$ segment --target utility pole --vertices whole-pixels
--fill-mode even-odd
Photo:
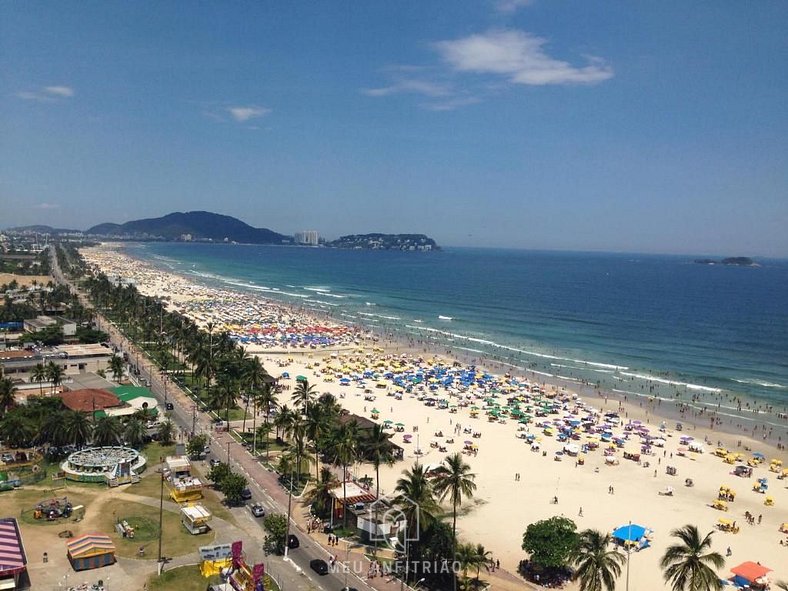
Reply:
[[[230,441],[228,441],[227,444],[227,464],[229,467],[230,463]],[[229,430],[228,433],[229,435]]]
[[[192,421],[191,436],[193,437],[195,436],[196,426],[196,420],[197,416],[196,413],[197,407],[195,403],[192,407]]]
[[[160,576],[162,569],[162,545],[163,523],[163,502],[164,480],[164,458],[160,457],[161,466],[160,497],[159,525],[158,548],[158,564],[159,568],[158,571]]]

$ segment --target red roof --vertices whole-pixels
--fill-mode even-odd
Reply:
[[[747,561],[731,569],[734,574],[743,578],[749,581],[754,581],[772,571],[772,569],[751,561]]]
[[[105,390],[99,389],[80,389],[61,393],[60,396],[65,406],[70,409],[84,412],[88,412],[121,406],[124,404],[116,395]]]

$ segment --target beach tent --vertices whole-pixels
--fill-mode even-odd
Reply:
[[[74,570],[79,571],[102,567],[115,563],[115,546],[108,536],[100,534],[87,534],[74,539],[67,543],[67,556]]]
[[[0,518],[0,589],[8,587],[1,587],[1,585],[9,581],[12,585],[10,589],[14,589],[25,573],[27,560],[21,535],[16,518]]]
[[[750,585],[753,583],[764,586],[766,582],[765,575],[773,570],[750,560],[730,569],[734,576],[733,580],[734,584],[741,586]]]

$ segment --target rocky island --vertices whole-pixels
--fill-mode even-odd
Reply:
[[[326,247],[333,248],[379,250],[424,251],[440,250],[435,241],[424,234],[393,234],[371,233],[369,234],[357,234],[342,236],[336,240],[324,243]]]
[[[742,266],[758,266],[758,264],[752,259],[748,257],[729,257],[720,260],[710,259],[696,259],[694,262],[698,264],[715,265]]]

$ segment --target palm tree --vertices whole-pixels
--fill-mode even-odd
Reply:
[[[329,431],[329,424],[322,405],[318,404],[314,404],[309,409],[306,416],[306,435],[313,445],[315,457],[314,456],[316,471],[316,481],[320,481],[320,473],[319,448],[321,438]]]
[[[686,525],[681,528],[672,530],[670,535],[678,539],[680,543],[669,546],[661,560],[660,566],[664,571],[665,582],[671,582],[673,591],[719,591],[724,587],[715,571],[723,568],[725,561],[721,554],[710,551],[712,531],[702,538],[695,525]]]
[[[286,404],[280,407],[279,412],[275,418],[273,423],[276,429],[276,438],[280,439],[280,431],[282,437],[286,437],[293,420],[294,414]]]
[[[43,381],[45,381],[47,376],[47,372],[45,367],[42,363],[38,363],[33,369],[31,373],[31,377],[32,381],[39,383],[40,395],[43,396]]]
[[[113,379],[118,383],[122,379],[124,372],[124,362],[122,358],[114,354],[109,363],[109,367],[111,370],[113,375]]]
[[[319,476],[304,496],[306,503],[311,504],[313,512],[320,517],[325,516],[330,512],[331,508],[332,498],[330,492],[340,484],[339,481],[333,473],[327,466],[323,466],[320,470]]]
[[[464,588],[469,588],[469,579],[467,575],[468,569],[477,565],[479,559],[473,544],[469,543],[464,543],[457,546],[455,556],[455,560],[458,562],[462,569],[462,580]]]
[[[73,410],[64,412],[64,432],[67,440],[70,444],[80,446],[86,444],[91,438],[93,425],[87,415],[79,411]]]
[[[257,404],[259,396],[258,392],[264,385],[268,375],[258,357],[254,356],[244,363],[243,382],[246,389],[246,401],[244,411],[244,416],[242,430],[245,434],[245,429],[249,402],[253,402],[253,423],[252,432],[254,433],[256,426]]]
[[[107,446],[116,445],[121,441],[122,437],[123,429],[122,425],[117,417],[105,416],[97,418],[93,432],[93,444],[99,446]]]
[[[356,459],[358,451],[358,423],[354,420],[348,422],[342,423],[336,428],[333,438],[333,459],[335,464],[342,466],[343,472],[343,499],[347,499],[347,478],[348,468]],[[343,527],[347,528],[347,507],[343,504]]]
[[[475,546],[474,550],[476,557],[475,564],[477,571],[476,580],[479,581],[480,575],[480,570],[481,566],[488,565],[492,564],[492,552],[485,549],[483,545],[479,543]]]
[[[299,380],[294,391],[292,399],[295,404],[301,407],[301,411],[303,415],[306,415],[311,404],[313,404],[317,396],[315,385],[309,385],[308,380]]]
[[[145,422],[139,416],[132,416],[126,424],[123,435],[126,444],[136,448],[140,447],[144,441],[146,431]]]
[[[47,376],[51,384],[51,394],[54,394],[55,389],[60,385],[65,374],[64,370],[61,365],[55,364],[52,360],[46,365]]]
[[[36,430],[32,423],[19,413],[9,413],[0,420],[0,437],[5,443],[7,447],[28,447],[36,435]]]
[[[396,495],[393,503],[399,506],[405,516],[407,524],[407,536],[411,539],[420,539],[423,532],[436,517],[440,510],[436,501],[432,483],[426,474],[424,466],[417,463],[409,470],[403,471],[403,475],[398,479],[395,489]]]
[[[394,464],[393,445],[390,440],[391,436],[383,428],[381,424],[375,424],[372,429],[368,432],[367,437],[363,440],[361,445],[364,457],[372,462],[376,473],[376,498],[379,498],[380,483],[379,478],[379,469],[381,465],[386,465],[390,466]]]
[[[434,471],[433,482],[435,491],[441,501],[448,496],[452,503],[453,515],[452,531],[453,535],[453,543],[455,550],[457,545],[456,532],[457,513],[463,499],[472,497],[476,489],[475,474],[470,472],[471,468],[463,459],[461,453],[455,453],[446,457],[443,464]]]
[[[272,425],[268,423],[263,423],[265,424],[259,426],[255,432],[255,445],[257,438],[265,440],[266,456],[266,460],[270,459],[269,458],[269,440],[270,434],[273,429]]]
[[[621,573],[621,564],[626,561],[624,555],[615,550],[609,550],[611,538],[609,534],[604,534],[596,530],[588,529],[581,532],[579,538],[579,543],[571,560],[576,567],[573,578],[580,581],[580,591],[602,591],[604,586],[605,591],[613,591],[615,587],[615,582]]]
[[[16,388],[13,382],[10,378],[5,377],[5,378],[0,379],[0,410],[4,416],[15,403],[15,398]]]

